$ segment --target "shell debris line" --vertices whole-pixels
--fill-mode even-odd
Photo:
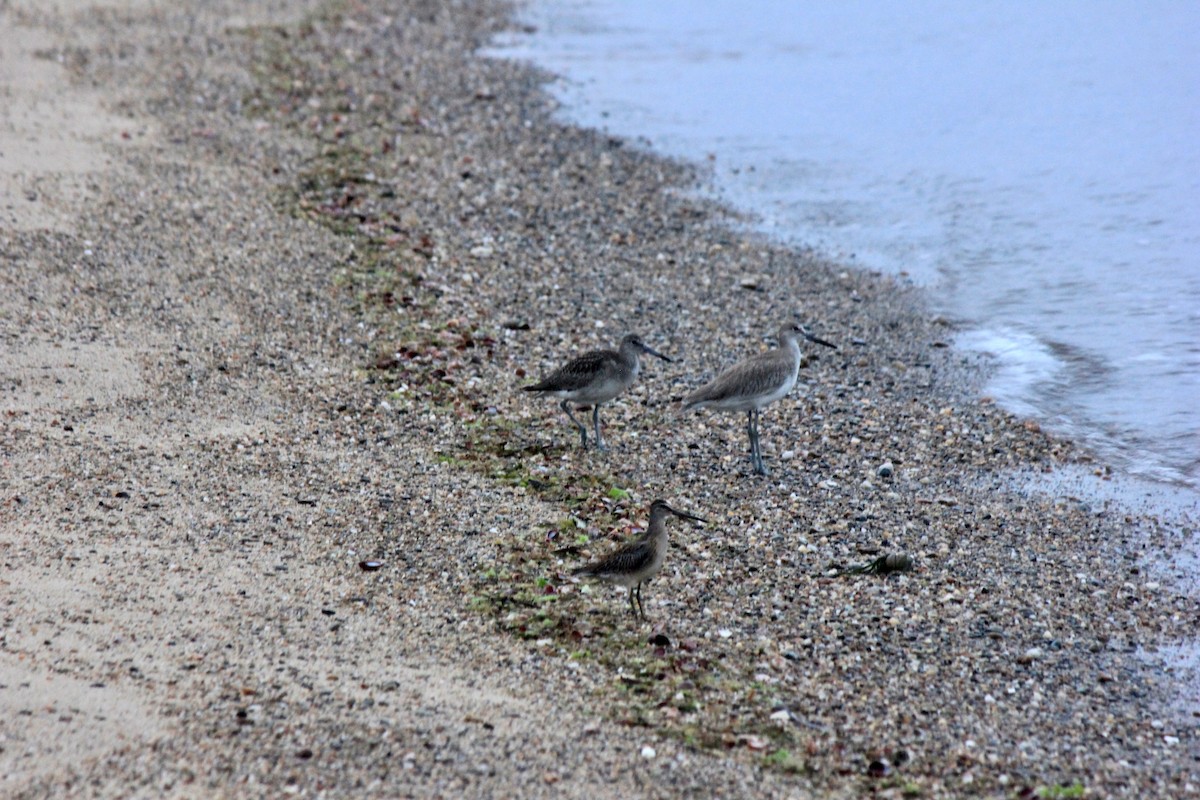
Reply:
[[[1148,775],[1167,776],[1176,754],[1142,725],[1154,672],[1123,649],[1149,635],[1166,642],[1195,630],[1186,616],[1162,617],[1096,587],[1127,584],[1129,559],[1112,556],[1130,534],[1117,518],[1002,489],[1008,469],[1085,462],[1088,455],[975,399],[983,373],[945,345],[948,323],[923,311],[919,294],[891,276],[853,271],[731,231],[726,210],[673,188],[693,186],[698,175],[606,136],[556,123],[535,78],[518,63],[466,60],[467,85],[490,87],[468,96],[418,77],[397,96],[381,74],[329,66],[342,48],[365,48],[403,69],[405,52],[363,20],[352,34],[341,24],[289,44],[289,80],[305,85],[306,108],[287,85],[260,101],[278,123],[302,130],[317,107],[341,134],[323,173],[302,180],[309,197],[350,197],[349,205],[306,203],[306,213],[354,236],[361,262],[343,274],[380,349],[420,353],[418,330],[447,330],[432,357],[389,360],[371,374],[382,392],[395,387],[398,414],[433,415],[440,456],[450,468],[488,477],[528,511],[489,533],[490,557],[467,563],[472,609],[571,675],[578,696],[592,697],[609,717],[709,752],[726,753],[818,791],[891,785],[918,794],[982,794],[1059,785],[1085,773],[1093,787],[1124,785],[1119,752]],[[517,390],[565,352],[580,351],[602,330],[651,329],[675,362],[605,403],[615,456],[568,448],[541,425]],[[760,442],[751,418],[752,467],[772,458],[774,473],[753,484],[739,474],[734,436],[709,416],[675,414],[707,366],[733,362],[766,321],[790,317],[797,305],[819,311],[821,325],[847,342],[814,365],[790,352],[795,330],[782,334],[786,378],[765,393],[777,433]],[[629,541],[646,530],[637,508],[654,496],[687,496],[699,508],[719,510],[700,534],[673,540],[650,597],[651,630],[593,599],[569,577],[578,557]],[[397,185],[426,187],[391,196],[327,168],[338,160]],[[858,563],[863,553],[883,554],[854,570],[888,576],[878,583],[833,578],[822,565]],[[370,242],[370,232],[398,216],[411,221],[391,250]],[[370,136],[398,125],[406,131],[401,151],[380,151]],[[1018,660],[1030,645],[1054,642],[1055,667]],[[1150,768],[1111,735],[1116,729],[1152,752]],[[731,290],[729,275],[759,275],[753,291]],[[455,131],[489,131],[448,154]],[[346,96],[393,99],[348,110],[338,104]],[[468,339],[490,346],[449,352],[445,344]],[[1035,747],[1012,732],[1037,730]],[[396,111],[419,108],[419,125]],[[1189,601],[1174,595],[1168,605],[1180,612]],[[488,253],[469,256],[486,237]],[[613,270],[614,258],[638,270]]]

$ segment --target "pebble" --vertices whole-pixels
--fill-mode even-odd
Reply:
[[[1017,659],[1018,663],[1025,665],[1032,663],[1034,661],[1042,658],[1044,654],[1042,648],[1034,646],[1028,649]]]

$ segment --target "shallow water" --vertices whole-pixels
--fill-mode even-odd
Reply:
[[[495,52],[532,60],[565,78],[552,85],[570,121],[648,140],[657,151],[713,163],[715,191],[760,216],[763,230],[868,268],[904,274],[928,288],[937,311],[963,322],[958,346],[990,355],[996,367],[988,392],[1006,407],[1087,444],[1122,471],[1200,489],[1200,47],[1200,6],[1181,3],[1093,2],[978,4],[856,2],[802,5],[785,0],[661,0],[639,4],[606,0],[537,1],[523,15],[535,32],[504,37]]]

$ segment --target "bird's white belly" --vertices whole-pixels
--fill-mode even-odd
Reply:
[[[785,397],[791,390],[795,384],[797,376],[793,375],[789,380],[772,392],[755,398],[753,404],[754,408],[760,409]]]
[[[793,376],[788,380],[768,393],[735,395],[717,400],[705,401],[697,405],[717,410],[730,411],[748,411],[752,409],[760,409],[785,397],[792,390],[797,378]]]
[[[632,379],[627,382],[613,378],[594,382],[577,390],[553,392],[553,396],[584,404],[591,404],[607,402],[621,393],[632,383]]]

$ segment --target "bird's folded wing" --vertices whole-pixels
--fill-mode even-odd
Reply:
[[[623,548],[600,560],[576,571],[575,574],[597,576],[635,573],[652,561],[654,556],[653,547],[650,542],[642,541]]]
[[[604,351],[590,351],[572,360],[556,370],[539,383],[525,388],[529,391],[573,391],[581,389],[605,375],[612,367],[614,354]]]
[[[775,357],[777,351],[771,351],[742,361],[725,371],[712,381],[696,390],[685,399],[685,404],[691,404],[724,400],[732,398],[753,396],[768,393],[782,384],[790,377],[792,365],[783,359]]]

